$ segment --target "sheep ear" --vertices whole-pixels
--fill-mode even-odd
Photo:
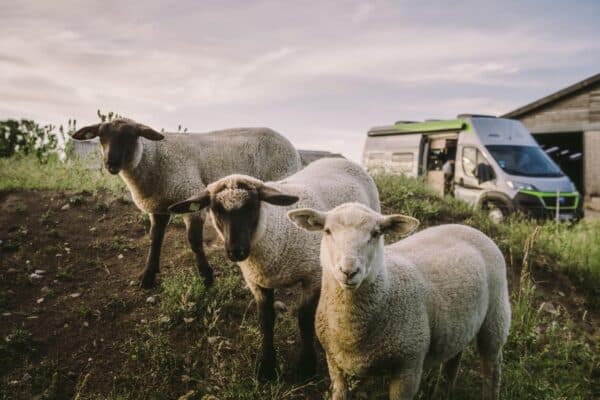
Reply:
[[[404,236],[408,236],[416,230],[419,225],[419,221],[412,217],[404,215],[398,214],[393,214],[395,215],[383,216],[381,219],[379,224],[382,233],[392,233],[392,232],[400,234]]]
[[[275,205],[284,206],[288,206],[296,203],[299,199],[297,196],[287,195],[269,186],[263,185],[258,189],[259,199],[268,203]]]
[[[149,140],[155,141],[159,141],[164,139],[164,135],[147,126],[141,126],[138,131],[139,136],[141,136]]]
[[[206,207],[210,204],[210,195],[208,191],[209,190],[205,190],[197,196],[193,196],[184,201],[173,204],[167,208],[172,213],[178,214],[195,212],[200,210]]]
[[[92,139],[98,136],[99,134],[99,129],[101,125],[100,123],[84,127],[76,131],[72,136],[73,139],[80,140],[87,140]]]
[[[292,210],[287,213],[288,218],[295,224],[299,227],[306,230],[311,231],[318,231],[323,230],[327,213],[308,208]]]

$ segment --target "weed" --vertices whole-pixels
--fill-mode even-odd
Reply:
[[[27,210],[27,206],[24,204],[17,204],[15,207],[15,211],[16,213],[21,215],[25,214]]]
[[[131,239],[128,239],[121,235],[116,235],[112,238],[110,246],[112,250],[119,251],[125,251],[132,250],[135,248],[133,244]]]
[[[103,202],[99,202],[101,203],[97,203],[95,209],[100,213],[104,213],[108,212],[110,208],[109,205]]]
[[[0,339],[0,376],[1,376],[12,367],[21,363],[30,355],[35,352],[35,345],[30,332],[22,328],[14,328],[11,333]]]
[[[49,208],[39,217],[39,222],[40,224],[48,227],[56,225],[57,223],[56,221],[52,219],[52,212]]]
[[[92,315],[92,311],[90,307],[86,304],[84,303],[79,306],[77,310],[77,313],[81,319],[85,319],[83,320],[90,318]]]
[[[56,278],[62,280],[68,280],[72,278],[72,272],[70,267],[68,266],[58,266],[56,274]]]
[[[84,199],[82,195],[77,195],[79,194],[69,197],[68,202],[71,206],[76,206],[80,205],[84,203]]]

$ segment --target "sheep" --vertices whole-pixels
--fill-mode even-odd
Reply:
[[[149,127],[128,119],[121,118],[108,122],[87,126],[74,133],[72,137],[77,140],[88,140],[99,136],[105,165],[110,174],[119,174],[127,186],[137,207],[150,216],[150,230],[151,244],[144,271],[140,277],[141,288],[151,288],[155,282],[155,275],[159,272],[160,252],[166,227],[170,219],[168,206],[189,197],[210,183],[224,176],[234,173],[245,173],[264,179],[280,179],[299,170],[301,166],[299,154],[288,140],[273,130],[266,128],[240,128],[217,131],[204,134],[161,134]],[[203,248],[203,235],[204,213],[194,213],[184,217],[189,244],[195,254],[197,271],[203,278],[207,287],[213,283],[213,272],[206,258]]]
[[[318,252],[319,246],[319,234],[299,231],[287,218],[286,213],[292,205],[328,209],[347,201],[359,202],[379,211],[379,197],[374,181],[359,165],[345,159],[335,158],[326,158],[315,161],[294,175],[277,182],[265,182],[248,176],[232,175],[210,184],[204,192],[197,196],[169,207],[172,212],[187,212],[208,207],[214,226],[223,239],[228,258],[239,265],[245,281],[255,298],[262,335],[261,355],[259,360],[258,373],[259,380],[270,380],[276,378],[276,356],[273,340],[273,333],[275,321],[274,290],[300,283],[302,291],[298,313],[298,321],[302,341],[298,373],[303,379],[314,375],[316,366],[316,355],[314,347],[314,317],[320,291],[321,271]]]
[[[328,212],[311,209],[296,209],[287,214],[302,229],[323,231],[320,258],[323,269],[321,294],[316,315],[317,336],[325,351],[332,384],[332,400],[346,399],[348,395],[347,375],[362,377],[384,371],[391,372],[389,399],[413,399],[419,388],[422,371],[443,363],[446,391],[452,390],[459,367],[462,350],[475,338],[482,363],[484,399],[499,399],[502,348],[507,339],[510,323],[510,306],[507,285],[505,261],[499,249],[490,238],[474,228],[452,224],[429,228],[385,247],[382,234],[392,232],[408,235],[418,227],[418,220],[400,214],[384,216],[360,204],[342,204]]]

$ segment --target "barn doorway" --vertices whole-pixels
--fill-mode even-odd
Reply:
[[[566,132],[564,133],[548,133],[534,134],[534,137],[547,154],[557,163],[562,170],[572,181],[580,193],[585,193],[584,186],[583,132]]]

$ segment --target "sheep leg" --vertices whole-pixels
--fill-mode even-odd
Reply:
[[[451,394],[454,389],[455,384],[459,369],[462,356],[462,351],[455,356],[449,360],[444,363],[442,369],[442,376],[439,377],[438,381],[435,386],[434,392],[431,398],[435,399],[439,398],[443,398],[444,393],[447,398],[451,398]]]
[[[304,291],[298,313],[298,320],[302,344],[302,348],[298,368],[300,376],[305,379],[314,376],[316,372],[316,353],[314,344],[315,328],[315,315],[321,290],[312,289],[308,295]]]
[[[482,355],[481,360],[483,380],[483,400],[495,400],[499,399],[500,393],[501,369],[502,357],[502,353],[500,352],[493,356]]]
[[[186,226],[188,240],[191,248],[195,254],[197,271],[199,275],[203,277],[205,286],[208,287],[212,285],[213,281],[213,271],[209,264],[204,251],[203,244],[203,237],[204,219],[200,213],[193,213],[184,215],[184,222]]]
[[[150,227],[150,232],[151,244],[147,259],[146,266],[141,276],[140,283],[140,287],[147,289],[153,287],[155,282],[155,276],[159,271],[160,257],[161,249],[165,233],[165,231],[170,219],[170,214],[149,214],[151,226]]]
[[[508,328],[502,329],[502,322],[510,319],[505,313],[501,318],[494,318],[494,314],[489,315],[477,335],[477,348],[480,356],[482,369],[483,395],[483,400],[498,400],[500,393],[502,354],[502,348],[507,338]],[[487,322],[494,321],[495,323]]]
[[[249,283],[249,286],[254,295],[257,304],[258,318],[262,335],[261,354],[258,369],[258,378],[263,381],[276,379],[276,353],[274,345],[274,330],[275,320],[274,297],[274,289],[263,288]]]
[[[347,381],[346,377],[341,369],[337,365],[329,354],[327,354],[327,359],[328,369],[330,377],[332,389],[332,400],[347,400],[349,394],[349,390]]]
[[[420,365],[408,367],[399,368],[393,371],[390,383],[389,392],[389,400],[411,400],[414,398],[418,391],[420,384],[422,372],[422,362]]]

